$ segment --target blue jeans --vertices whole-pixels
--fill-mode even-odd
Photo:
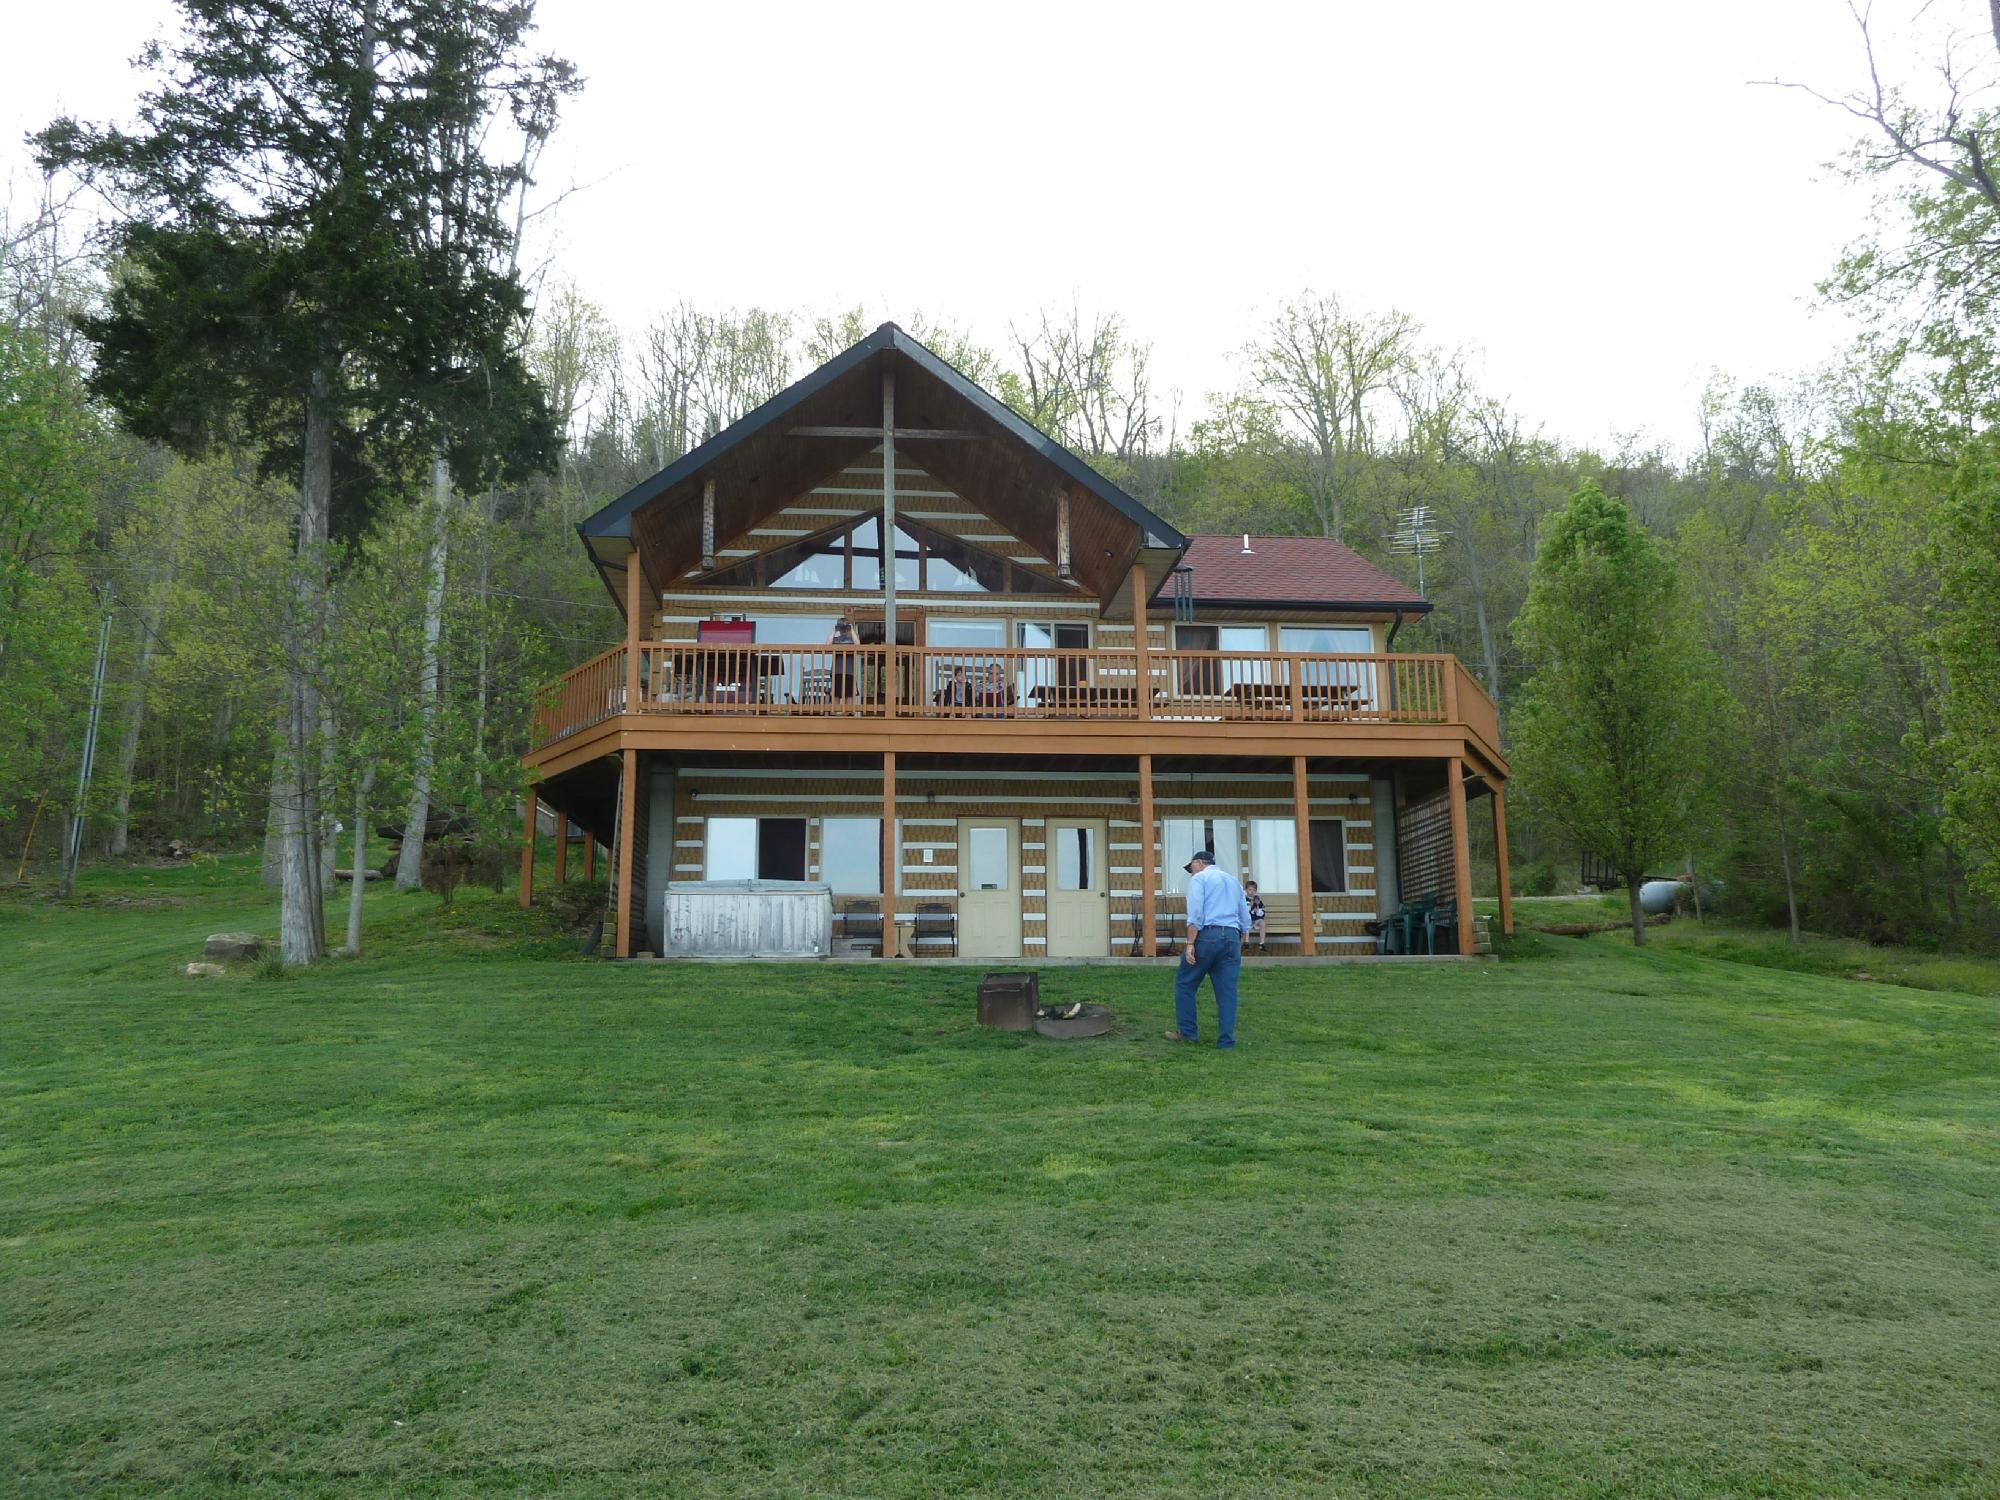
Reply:
[[[1238,1003],[1238,984],[1241,962],[1241,933],[1232,927],[1211,926],[1200,929],[1195,942],[1195,962],[1189,964],[1184,952],[1175,977],[1176,1029],[1189,1040],[1198,1039],[1196,995],[1203,976],[1209,977],[1215,993],[1218,1024],[1217,1046],[1225,1049],[1235,1046],[1234,1028]]]

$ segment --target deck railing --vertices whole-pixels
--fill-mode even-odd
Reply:
[[[1139,655],[1130,649],[1024,650],[979,647],[757,646],[647,642],[640,646],[636,712],[659,715],[1049,720],[1157,720],[1166,722],[1371,723],[1465,723],[1497,744],[1497,710],[1458,659],[1447,655],[1334,655],[1168,650],[1149,652],[1142,683]],[[552,742],[628,709],[627,651],[621,645],[571,671],[548,691],[536,720],[540,743]]]

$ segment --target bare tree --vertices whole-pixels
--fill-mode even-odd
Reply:
[[[1302,482],[1324,536],[1342,537],[1363,464],[1372,451],[1378,407],[1411,367],[1419,327],[1409,316],[1393,310],[1376,316],[1350,314],[1336,297],[1307,294],[1281,308],[1268,325],[1262,340],[1247,349],[1255,382],[1305,447],[1306,467]]]
[[[1052,317],[1045,309],[1032,330],[1010,329],[1018,368],[1001,379],[1002,393],[1031,423],[1072,447],[1096,456],[1130,462],[1151,452],[1164,424],[1153,406],[1150,366],[1151,345],[1131,339],[1120,315],[1100,313],[1087,324],[1075,303],[1066,314]]]

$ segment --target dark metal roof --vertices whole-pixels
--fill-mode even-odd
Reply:
[[[586,545],[595,537],[629,537],[631,514],[742,442],[787,415],[805,401],[881,353],[893,352],[908,360],[952,390],[1007,433],[1136,524],[1142,531],[1142,546],[1154,549],[1184,550],[1190,540],[1060,444],[1036,428],[891,321],[875,331],[577,525]]]

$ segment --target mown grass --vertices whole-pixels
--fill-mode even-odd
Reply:
[[[1999,1489],[2000,1002],[1730,964],[1690,950],[1524,936],[1500,965],[1251,971],[1235,1055],[1158,1041],[1170,1011],[1163,970],[1050,970],[1045,992],[1113,1003],[1120,1034],[1069,1046],[974,1028],[970,970],[892,966],[617,966],[585,961],[483,892],[442,920],[432,900],[370,891],[372,954],[283,980],[176,978],[207,930],[271,922],[245,866],[93,875],[80,906],[0,902],[0,1487],[25,1495],[1086,1495],[1985,1496]]]
[[[1804,932],[1796,944],[1784,932],[1714,917],[1694,919],[1684,914],[1670,922],[1649,926],[1647,941],[1653,947],[1801,974],[1883,983],[1910,988],[2000,997],[2000,957],[1874,944]],[[1531,933],[1574,924],[1616,923],[1616,930],[1593,935],[1594,942],[1622,947],[1630,944],[1626,897],[1615,894],[1559,898],[1515,898],[1516,928]],[[1481,913],[1495,916],[1498,904],[1486,899],[1474,904]]]

